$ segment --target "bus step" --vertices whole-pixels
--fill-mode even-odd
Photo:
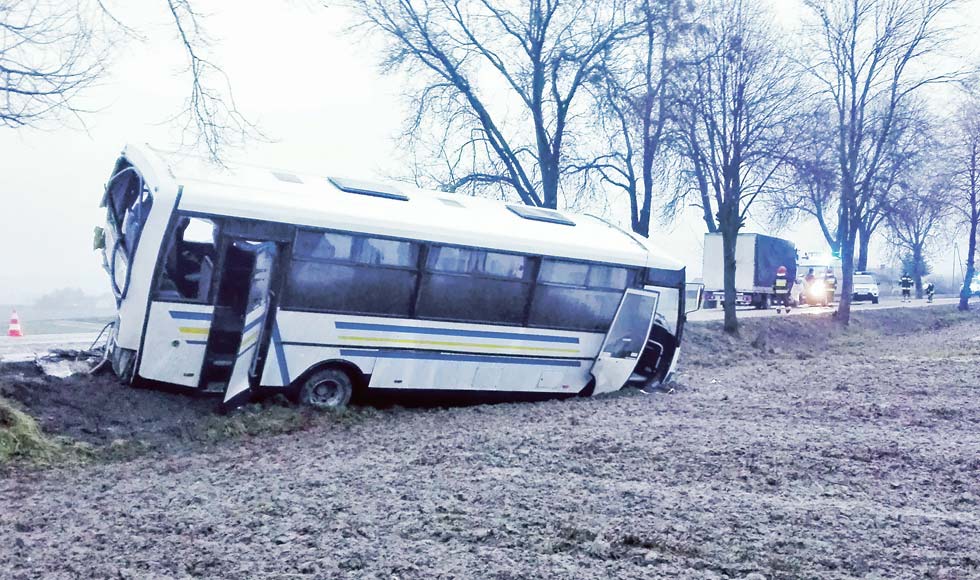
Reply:
[[[222,393],[226,390],[227,386],[226,382],[211,381],[207,383],[204,392],[209,393]]]

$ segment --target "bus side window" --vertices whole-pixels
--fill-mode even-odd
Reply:
[[[297,308],[305,310],[406,316],[410,314],[418,272],[419,244],[413,242],[330,232],[298,230],[296,237],[282,305],[286,308]]]
[[[157,288],[157,297],[163,299],[205,302],[209,300],[216,256],[216,240],[214,223],[206,219],[184,217],[180,219],[170,240]]]
[[[529,258],[521,255],[490,251],[480,249],[433,245],[429,251],[426,270],[420,289],[417,310],[419,317],[474,322],[514,324],[522,324],[530,292]]]
[[[558,328],[596,332],[605,332],[613,318],[623,296],[624,290],[634,284],[636,271],[624,267],[568,261],[547,258],[542,261],[529,315],[529,326]]]

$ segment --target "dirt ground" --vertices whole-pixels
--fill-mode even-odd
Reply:
[[[846,335],[838,335],[830,317],[795,316],[746,322],[741,340],[720,335],[717,322],[687,327],[682,367],[673,388],[648,396],[631,391],[593,399],[422,409],[355,409],[342,416],[315,416],[276,406],[251,410],[243,416],[287,421],[286,433],[269,437],[243,417],[215,418],[212,400],[124,388],[104,377],[60,381],[38,377],[26,366],[0,369],[0,393],[37,417],[47,432],[82,440],[98,451],[134,442],[138,452],[43,468],[16,465],[0,474],[0,576],[13,578],[286,577],[415,578],[978,578],[980,568],[980,314],[940,308],[863,312]]]

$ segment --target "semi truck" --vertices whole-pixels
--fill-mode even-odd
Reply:
[[[794,243],[784,239],[755,233],[738,234],[736,245],[736,267],[735,276],[736,304],[764,309],[769,308],[777,269],[781,266],[787,267],[787,279],[792,287],[797,277],[797,253]],[[721,233],[706,233],[704,241],[703,263],[704,299],[704,308],[715,308],[724,301],[724,254]]]

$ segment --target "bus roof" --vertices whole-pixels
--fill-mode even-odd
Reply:
[[[648,240],[628,233],[594,216],[559,212],[575,225],[524,218],[502,201],[420,189],[404,184],[376,184],[241,165],[217,167],[191,157],[166,156],[153,148],[128,145],[123,153],[140,169],[140,162],[159,164],[150,174],[171,177],[182,190],[178,208],[184,211],[293,224],[297,225],[541,255],[678,270],[682,265],[656,251]],[[378,190],[372,194],[350,193],[352,189]],[[547,213],[533,218],[554,219],[554,214]]]

